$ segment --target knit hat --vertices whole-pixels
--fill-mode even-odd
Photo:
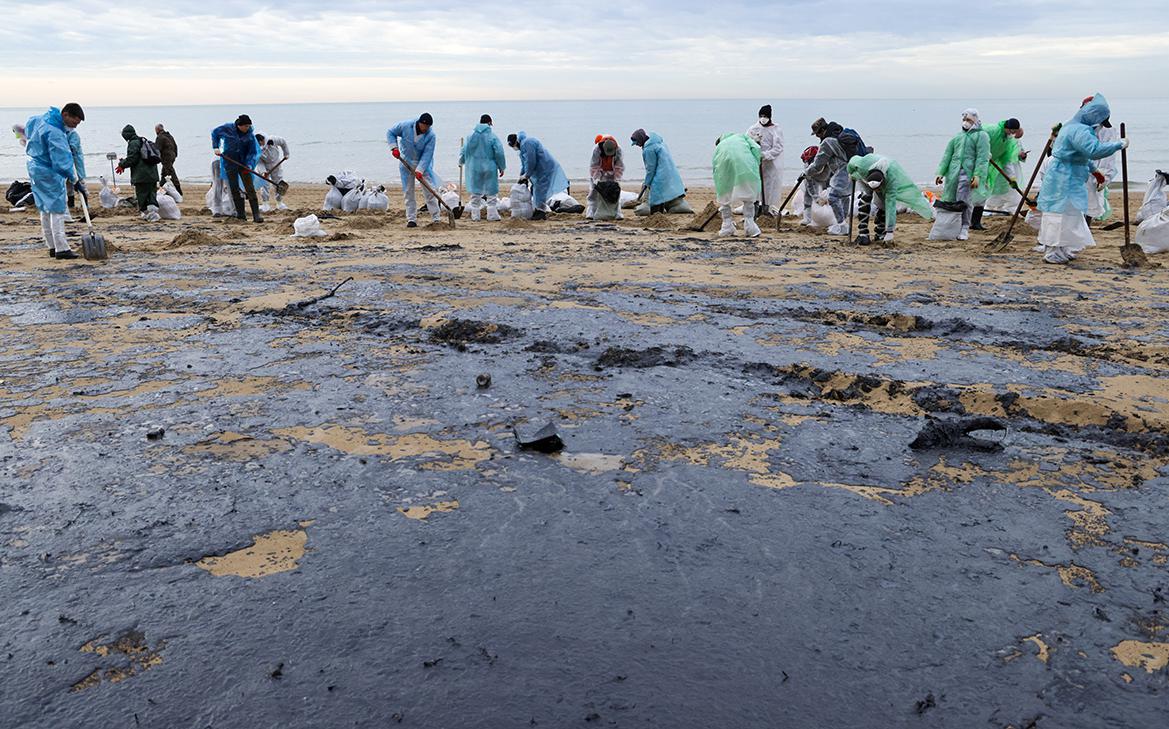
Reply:
[[[480,123],[485,124],[489,124],[489,125],[493,123],[491,116],[487,114],[483,114],[480,118]]]
[[[1021,128],[1021,122],[1016,118],[1011,118],[1005,121],[1005,129],[1012,130],[1016,130]]]
[[[632,133],[631,138],[632,143],[638,146],[643,146],[648,141],[649,137],[645,130],[640,128]]]
[[[758,115],[761,117],[772,118],[772,105],[768,104],[761,107]]]
[[[431,115],[427,112],[423,112],[418,119],[418,123],[421,124],[433,125],[433,119]]]
[[[249,115],[245,114],[241,114],[234,123],[238,126],[252,126],[252,121]]]

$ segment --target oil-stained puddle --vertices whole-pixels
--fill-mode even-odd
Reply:
[[[313,520],[299,521],[300,528],[293,530],[278,530],[254,536],[253,545],[219,556],[206,556],[196,562],[196,566],[216,576],[230,575],[247,578],[260,578],[297,569],[306,551],[307,528],[313,524]]]
[[[588,474],[601,474],[622,469],[625,463],[625,457],[621,455],[609,455],[597,453],[571,453],[562,451],[554,456],[555,461],[575,471]]]
[[[446,513],[458,509],[460,505],[458,500],[450,500],[448,501],[441,501],[431,504],[421,505],[417,505],[406,507],[398,507],[397,511],[409,519],[426,521],[432,513]]]
[[[442,440],[425,433],[388,434],[382,433],[369,433],[359,428],[325,424],[313,428],[299,427],[277,429],[273,433],[279,436],[309,443],[324,445],[344,453],[359,456],[383,456],[395,461],[410,458],[425,459],[419,467],[428,470],[449,471],[470,469],[491,457],[492,449],[487,442],[461,439]]]
[[[1159,642],[1145,642],[1134,640],[1124,640],[1111,649],[1112,656],[1126,666],[1136,668],[1143,668],[1147,673],[1152,674],[1165,668],[1169,663],[1169,643]]]
[[[137,630],[129,630],[110,642],[102,643],[102,636],[87,642],[79,648],[79,652],[94,655],[104,659],[115,659],[119,664],[98,668],[72,685],[70,691],[77,692],[96,687],[104,681],[110,683],[118,683],[148,670],[163,663],[162,650],[166,645],[165,641],[159,640],[152,648],[148,643],[144,634]]]
[[[193,454],[206,453],[224,459],[236,461],[245,461],[265,457],[274,453],[281,453],[290,449],[291,445],[288,441],[280,439],[259,439],[243,434],[229,431],[220,434],[210,439],[185,447],[184,452]]]

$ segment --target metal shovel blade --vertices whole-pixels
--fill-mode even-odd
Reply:
[[[106,243],[102,235],[92,230],[90,230],[82,235],[81,239],[83,256],[87,260],[104,260],[108,258]]]
[[[1014,237],[1012,233],[1004,232],[998,236],[991,242],[985,246],[985,250],[989,252],[1000,252],[1005,250],[1010,244]]]
[[[282,180],[275,184],[276,190],[278,195],[282,196],[286,195],[289,189],[289,185],[286,181]]]

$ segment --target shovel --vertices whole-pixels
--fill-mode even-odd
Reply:
[[[264,180],[273,186],[279,195],[283,196],[287,193],[289,186],[287,182],[283,180],[276,182],[272,181],[270,177],[246,166],[225,155],[221,155],[222,158],[257,177]]]
[[[1023,193],[1006,231],[988,244],[984,250],[988,252],[1001,252],[1007,248],[1013,239],[1012,231],[1021,213],[1022,209],[1033,186],[1044,161],[1049,153],[1063,123],[1054,125],[1026,188]]]
[[[448,216],[449,226],[453,228],[457,227],[455,221],[457,216],[455,210],[449,207],[441,197],[424,177],[419,177],[414,166],[410,164],[407,160],[400,156],[400,153],[394,153],[395,157],[437,202],[442,207],[448,211]],[[394,152],[399,152],[395,147]]]
[[[86,260],[104,260],[108,258],[108,253],[105,239],[100,233],[96,232],[91,219],[86,196],[79,193],[77,196],[81,201],[85,219],[88,229],[81,237],[82,253]]]
[[[1033,199],[1029,199],[1017,185],[1017,183],[1013,180],[1005,172],[993,159],[989,160],[990,164],[1003,178],[1007,180],[1011,188],[1023,197],[1026,204],[1029,208],[1034,209],[1037,204]]]
[[[776,218],[776,230],[779,231],[782,219],[782,213],[794,196],[796,192],[805,179],[805,175],[801,174],[797,181],[779,208],[779,214]]]
[[[1131,243],[1131,229],[1129,203],[1129,185],[1127,159],[1127,148],[1122,148],[1121,153],[1123,213],[1124,237],[1125,242],[1121,249],[1122,259],[1126,267],[1156,267],[1160,264],[1150,264],[1142,246]],[[1126,124],[1120,123],[1120,136],[1122,140],[1126,139]]]

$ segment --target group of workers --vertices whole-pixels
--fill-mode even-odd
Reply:
[[[958,217],[956,240],[968,240],[970,230],[979,230],[988,201],[1023,194],[1016,179],[1028,153],[1018,144],[1024,133],[1018,118],[1005,119],[985,129],[975,108],[961,114],[961,129],[948,143],[935,174],[941,193],[934,207],[898,162],[868,148],[857,131],[821,117],[810,126],[819,143],[802,152],[803,224],[811,225],[813,204],[831,209],[830,235],[848,235],[856,205],[857,244],[870,244],[869,221],[878,239],[892,241],[899,207],[933,220],[935,213]],[[1043,163],[1043,181],[1037,205],[1039,247],[1048,263],[1066,263],[1093,240],[1086,221],[1108,211],[1107,185],[1116,171],[1110,159],[1128,144],[1111,129],[1109,105],[1102,94],[1085,98],[1077,115],[1060,127]],[[747,132],[723,134],[716,142],[712,162],[717,202],[722,221],[719,236],[735,235],[734,213],[741,204],[745,236],[759,236],[758,214],[780,215],[783,182],[784,133],[772,120],[772,106],[764,105]],[[72,103],[31,118],[17,133],[25,144],[33,192],[51,257],[75,258],[63,235],[67,193],[85,194],[85,169],[77,127],[86,118],[79,104]],[[277,208],[286,209],[279,189],[290,148],[284,139],[255,133],[249,115],[212,129],[215,181],[230,197],[236,218],[245,219],[245,199],[257,223],[268,208],[269,184]],[[415,182],[421,180],[428,212],[438,221],[441,208],[436,192],[442,184],[434,169],[436,139],[433,117],[427,112],[392,126],[385,136],[399,165],[408,227],[416,227],[418,210]],[[499,220],[499,183],[507,168],[503,144],[494,131],[492,117],[484,113],[459,151],[459,165],[466,167],[470,220]],[[148,220],[156,209],[155,190],[167,180],[181,192],[174,166],[179,147],[160,123],[152,144],[128,124],[121,133],[128,145],[117,171],[130,170],[137,207]],[[637,128],[629,141],[641,150],[645,173],[638,199],[641,213],[691,213],[681,176],[661,135]],[[521,131],[507,135],[507,144],[521,159],[517,184],[531,186],[532,219],[546,219],[551,198],[568,190],[569,180],[559,162],[539,140]],[[615,136],[597,135],[591,156],[587,218],[620,218],[618,200],[625,167],[622,149]]]

